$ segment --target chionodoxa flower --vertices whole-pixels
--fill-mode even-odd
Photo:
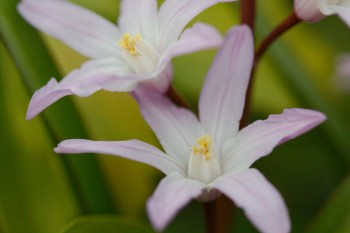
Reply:
[[[297,15],[300,19],[309,22],[316,22],[322,20],[326,16],[336,14],[350,27],[350,0],[294,0],[294,8]]]
[[[30,102],[27,114],[27,119],[31,119],[57,100],[68,95],[88,96],[101,89],[112,91],[132,91],[140,81],[144,83],[157,91],[163,92],[167,89],[172,73],[170,60],[175,56],[217,46],[222,43],[222,39],[217,30],[210,26],[202,23],[197,23],[191,28],[187,29],[182,33],[183,29],[190,20],[207,8],[219,2],[226,2],[234,0],[202,0],[198,1],[188,0],[165,0],[158,11],[156,0],[121,0],[121,13],[118,21],[119,27],[98,15],[66,0],[22,0],[18,7],[19,12],[27,21],[42,31],[59,39],[82,54],[92,59],[82,65],[80,69],[75,70],[69,74],[59,83],[53,78],[43,87],[36,92]]]
[[[146,89],[138,88],[135,95],[139,103],[142,114],[155,133],[166,153],[153,146],[137,140],[119,141],[96,141],[77,139],[63,141],[55,149],[56,153],[83,153],[90,152],[108,154],[119,156],[149,164],[166,174],[147,204],[148,213],[151,221],[157,230],[162,230],[180,209],[192,199],[208,202],[218,197],[221,193],[227,196],[239,207],[243,209],[250,220],[261,232],[274,233],[284,233],[290,231],[290,222],[287,209],[281,196],[277,191],[258,170],[250,167],[257,159],[270,153],[274,147],[309,130],[325,120],[325,116],[320,112],[304,109],[289,109],[278,115],[270,115],[267,120],[257,121],[239,131],[239,122],[242,115],[245,99],[245,95],[252,67],[253,57],[253,41],[250,29],[246,26],[241,26],[232,29],[228,32],[208,74],[201,93],[199,103],[199,119],[189,110],[174,105],[170,100],[156,92],[152,92]]]

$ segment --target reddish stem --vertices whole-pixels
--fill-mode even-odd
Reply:
[[[294,26],[301,22],[301,21],[294,12],[293,13],[278,25],[263,41],[259,47],[256,51],[255,56],[255,65],[257,64],[261,57],[267,49],[271,44],[288,30]]]
[[[172,100],[176,105],[187,108],[187,109],[191,109],[191,107],[178,93],[173,87],[174,86],[170,86],[166,93],[166,96],[168,96],[168,98]]]
[[[258,48],[255,53],[254,63],[253,66],[246,95],[246,99],[245,104],[243,115],[241,121],[240,128],[242,128],[246,126],[249,122],[251,103],[253,84],[253,83],[255,79],[255,74],[256,68],[260,60],[260,59],[264,53],[271,44],[288,30],[299,23],[301,21],[294,12],[292,14],[283,21],[266,37]]]

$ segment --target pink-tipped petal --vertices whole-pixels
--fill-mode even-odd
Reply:
[[[199,136],[203,135],[203,131],[195,115],[187,109],[175,106],[170,100],[162,95],[143,88],[136,89],[135,97],[139,103],[141,112],[147,122],[153,130],[167,154],[177,159],[184,167],[188,166],[189,157],[191,152],[191,146],[195,145],[196,140]]]
[[[199,197],[206,186],[205,184],[198,181],[185,178],[179,173],[174,172],[169,175],[162,180],[154,193],[150,198],[147,203],[147,208],[149,217],[154,227],[159,231],[163,230],[170,221],[176,214],[183,207],[192,199]]]
[[[235,205],[243,209],[247,217],[260,232],[267,233],[286,233],[290,231],[290,222],[287,208],[279,192],[266,179],[257,169],[249,169],[239,174],[222,176],[213,182],[212,187],[217,189],[223,193],[233,201]]]
[[[166,174],[169,174],[175,171],[184,174],[184,169],[175,161],[171,158],[155,147],[151,145],[137,140],[119,141],[95,141],[79,139],[72,139],[60,142],[55,149],[54,149],[56,153],[67,154],[67,153],[71,154],[86,153],[96,153],[113,155],[129,159],[147,164],[156,168]]]
[[[134,89],[138,80],[138,76],[129,74],[127,74],[127,70],[123,71],[127,67],[115,59],[108,59],[94,60],[84,63],[81,69],[75,70],[68,75],[59,83],[53,78],[43,87],[35,92],[30,102],[27,113],[27,119],[31,119],[53,103],[65,96],[74,94],[80,96],[88,96],[97,91],[103,89],[110,91],[130,91]]]
[[[203,0],[199,1],[187,0],[167,0],[161,5],[159,12],[160,34],[161,47],[162,51],[173,42],[177,40],[187,23],[200,13],[211,6],[222,1],[216,0]]]
[[[121,7],[120,16],[118,21],[121,31],[129,33],[133,35],[139,34],[148,41],[155,43],[158,36],[158,9],[156,0],[121,0]]]
[[[218,53],[206,78],[201,94],[199,102],[199,112],[200,120],[207,133],[211,134],[217,145],[220,145],[238,131],[239,121],[242,115],[245,99],[245,95],[249,80],[252,67],[254,49],[252,35],[250,30],[246,25],[232,28],[225,37],[224,42],[220,48]]]
[[[241,130],[236,137],[227,142],[224,147],[223,168],[225,173],[233,172],[237,173],[248,168],[258,159],[271,153],[274,148],[275,147],[284,142],[294,138],[310,130],[321,123],[326,119],[325,115],[317,111],[302,109],[285,109],[282,114],[275,115],[271,115],[265,120],[259,120]]]
[[[121,35],[117,27],[105,19],[94,13],[68,1],[27,0],[22,0],[18,6],[18,10],[23,17],[34,26],[44,32],[56,37],[82,54],[88,57],[95,58],[103,58],[113,56],[119,56],[120,52],[118,46],[118,40],[120,39]]]

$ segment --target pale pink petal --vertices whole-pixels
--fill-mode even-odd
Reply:
[[[68,75],[59,83],[53,78],[43,87],[35,92],[30,102],[27,114],[27,119],[33,118],[47,107],[61,98],[65,96],[74,94],[80,96],[88,96],[97,91],[103,89],[110,91],[130,91],[134,89],[138,81],[138,76],[136,75],[128,74],[128,70],[122,70],[128,67],[127,66],[113,58],[108,59],[94,60],[84,63],[81,69],[75,70]]]
[[[350,3],[348,2],[346,3],[349,5],[343,5],[345,6],[339,5],[333,5],[328,7],[335,12],[344,22],[345,23],[346,23],[349,28],[350,26]]]
[[[188,0],[166,0],[160,8],[159,12],[160,34],[161,49],[162,51],[173,42],[177,40],[187,23],[200,13],[211,6],[219,2],[224,2],[219,0],[202,0],[198,1]]]
[[[124,32],[130,33],[132,35],[140,34],[145,39],[153,44],[157,42],[158,34],[158,9],[156,0],[121,0],[121,7],[120,16],[118,22],[121,29]]]
[[[148,89],[151,90],[155,91],[159,93],[164,93],[168,90],[172,80],[173,76],[173,67],[171,63],[168,63],[166,67],[159,74],[154,76],[139,83],[139,84]]]
[[[206,186],[204,183],[198,181],[185,178],[179,173],[174,172],[167,176],[161,181],[153,195],[150,198],[147,203],[147,208],[149,217],[155,229],[160,231],[163,230],[170,221],[176,214],[183,207],[192,199],[199,197]]]
[[[139,103],[141,112],[146,120],[153,130],[167,154],[177,159],[183,166],[187,167],[189,158],[191,152],[190,147],[196,144],[196,140],[199,136],[203,135],[203,131],[195,115],[187,109],[175,106],[169,99],[158,93],[139,88],[136,91],[135,95]]]
[[[350,90],[350,55],[348,54],[344,54],[339,57],[336,62],[336,69],[333,80],[332,79],[334,86],[338,89],[336,90],[343,93],[341,94],[349,94]]]
[[[248,168],[258,159],[269,154],[277,145],[294,138],[310,130],[321,123],[326,119],[325,115],[317,111],[302,109],[288,109],[283,111],[283,113],[278,115],[270,115],[267,120],[259,120],[241,130],[236,137],[226,143],[224,147],[223,168],[225,173],[233,172],[237,173]]]
[[[119,55],[120,53],[118,45],[118,40],[120,39],[121,35],[117,27],[105,19],[94,13],[86,9],[67,1],[28,0],[22,0],[18,6],[18,10],[23,17],[34,26],[40,30],[57,38],[87,57],[97,58],[101,58]]]
[[[157,72],[164,69],[165,66],[170,62],[172,58],[177,56],[199,51],[201,50],[208,49],[220,46],[222,43],[222,37],[218,31],[213,27],[206,24],[200,23],[196,23],[190,28],[185,30],[181,36],[179,40],[173,43],[165,50],[160,59],[159,64],[157,68]]]
[[[253,62],[253,55],[254,51],[252,35],[250,30],[246,25],[232,28],[225,37],[224,42],[219,51],[211,67],[204,83],[199,102],[199,112],[200,120],[206,132],[211,134],[217,145],[223,145],[223,142],[234,135],[238,131],[239,121],[242,115],[245,99],[245,95],[248,84]]]
[[[60,142],[55,149],[54,149],[56,153],[72,154],[85,153],[94,153],[114,155],[117,156],[144,163],[154,167],[166,174],[169,174],[175,171],[184,174],[185,172],[183,167],[182,167],[175,161],[170,157],[155,147],[151,145],[137,140],[119,141],[95,141],[79,139],[72,139]]]
[[[217,179],[213,182],[212,187],[217,189],[231,199],[235,204],[237,206],[243,209],[247,217],[258,230],[263,233],[286,233],[290,231],[290,222],[287,208],[279,192],[266,179],[257,169],[249,169],[239,174],[222,176]]]

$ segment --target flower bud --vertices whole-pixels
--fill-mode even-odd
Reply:
[[[300,19],[307,22],[317,22],[321,20],[325,17],[325,14],[322,13],[319,6],[318,0],[295,0],[294,3],[294,8],[295,12],[299,19]]]

